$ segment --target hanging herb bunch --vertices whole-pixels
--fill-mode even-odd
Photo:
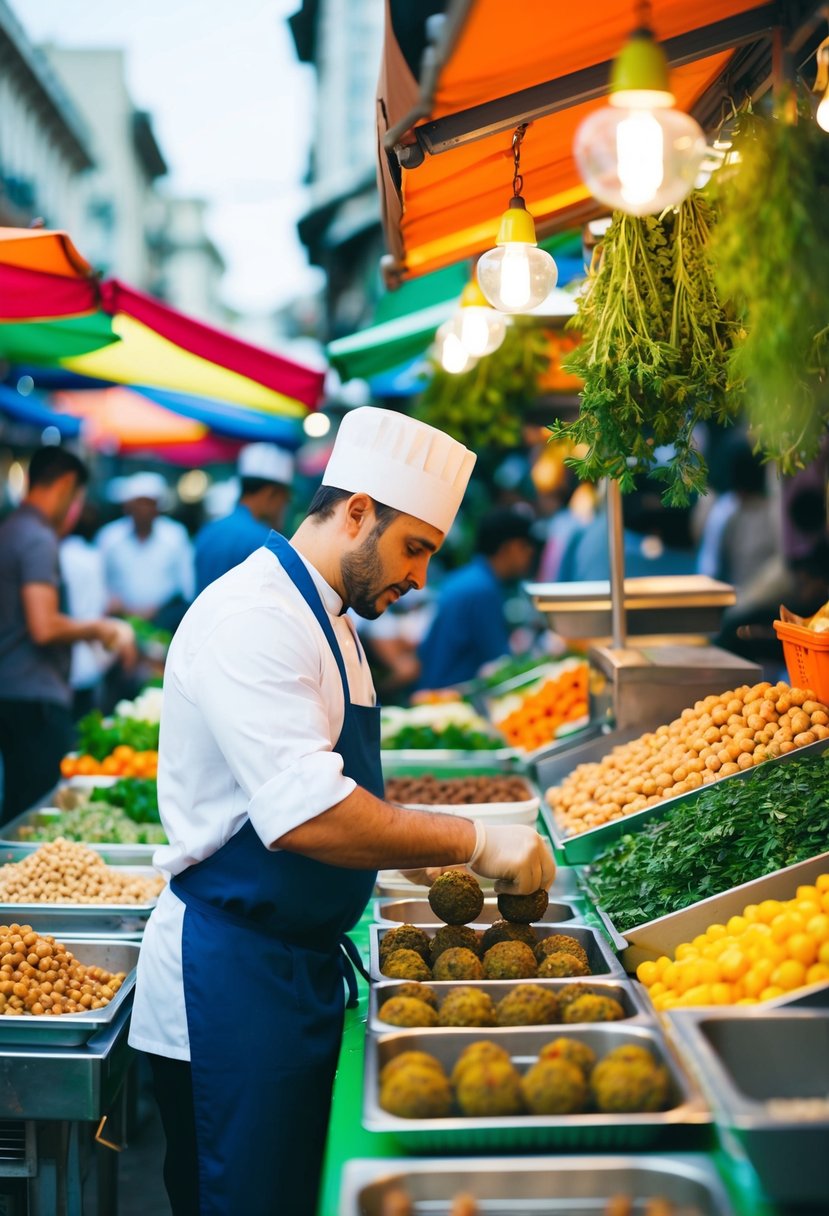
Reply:
[[[508,326],[503,343],[492,353],[482,358],[470,371],[460,374],[448,374],[437,361],[432,361],[433,374],[429,385],[420,398],[416,412],[420,419],[446,432],[473,449],[513,447],[520,442],[522,424],[527,408],[537,397],[540,378],[548,368],[549,359],[548,342],[543,330],[535,326],[514,325]]]
[[[623,491],[632,490],[639,475],[650,473],[666,482],[664,498],[668,505],[685,505],[693,493],[705,490],[707,466],[691,440],[696,423],[712,417],[723,423],[733,417],[738,403],[728,394],[728,361],[737,328],[720,304],[710,264],[709,239],[716,218],[710,200],[700,192],[693,192],[680,206],[659,217],[636,218],[616,212],[601,247],[596,250],[587,288],[569,325],[582,333],[582,341],[564,367],[584,380],[579,417],[574,423],[556,423],[550,428],[553,440],[567,438],[588,448],[586,455],[570,460],[581,480],[594,481],[606,476],[618,480]],[[674,454],[666,465],[658,464],[657,448],[671,444]]]
[[[712,238],[712,253],[718,287],[724,298],[733,301],[742,322],[742,334],[730,357],[730,384],[744,392],[747,413],[760,448],[767,457],[778,461],[782,473],[790,474],[816,456],[829,424],[829,137],[817,126],[805,101],[799,106],[792,95],[783,99],[775,118],[741,111],[732,143],[739,159],[733,171],[721,171],[716,187],[722,218]]]

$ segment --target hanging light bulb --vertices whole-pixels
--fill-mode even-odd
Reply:
[[[818,105],[815,118],[818,124],[823,130],[829,133],[829,37],[820,44],[817,53],[817,74],[813,91],[824,93]]]
[[[450,322],[450,329],[456,334],[467,353],[475,358],[481,358],[495,351],[503,342],[506,331],[506,319],[502,314],[490,307],[476,280],[473,279],[465,286],[460,298],[460,308]]]
[[[434,355],[445,371],[451,374],[461,374],[471,369],[477,361],[462,344],[455,317],[439,327],[436,333]]]
[[[574,144],[574,156],[580,172],[594,197],[611,207],[633,215],[653,214],[681,201],[695,185],[707,148],[702,130],[691,116],[674,108],[675,98],[670,89],[667,61],[649,26],[649,5],[640,5],[640,24],[614,61],[611,79],[610,105],[594,112],[577,129]]]
[[[484,253],[478,262],[477,277],[482,292],[493,308],[503,313],[524,313],[542,303],[556,285],[558,272],[554,259],[545,251],[538,248],[533,217],[527,210],[522,194],[523,179],[520,173],[520,150],[527,125],[521,125],[515,132],[513,138],[513,154],[514,162],[513,195],[508,208],[501,217],[495,248]]]

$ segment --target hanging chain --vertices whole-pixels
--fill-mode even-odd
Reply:
[[[512,146],[514,165],[513,190],[513,194],[516,198],[521,195],[523,188],[523,177],[520,171],[520,159],[521,147],[528,124],[525,123],[518,126],[513,135]]]

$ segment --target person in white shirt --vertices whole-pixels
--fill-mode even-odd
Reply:
[[[98,511],[90,503],[84,503],[72,525],[71,531],[61,540],[59,554],[60,569],[65,591],[67,614],[76,620],[104,617],[108,601],[102,555],[93,542],[98,522]],[[101,680],[115,661],[115,656],[97,641],[78,641],[73,644],[69,681],[73,691],[73,712],[76,719],[97,706]]]
[[[172,877],[148,925],[140,955],[130,1043],[149,1053],[167,1140],[165,1180],[175,1216],[314,1216],[333,1080],[341,1034],[345,977],[353,994],[354,946],[345,936],[365,910],[379,868],[408,868],[414,881],[430,883],[443,867],[461,864],[497,880],[496,888],[527,893],[551,884],[555,869],[547,843],[530,827],[486,827],[461,817],[406,810],[384,802],[379,745],[379,715],[367,662],[345,610],[373,619],[412,588],[423,587],[429,561],[449,530],[475,461],[473,454],[441,432],[391,411],[363,407],[344,418],[320,490],[291,542],[272,532],[266,545],[206,588],[188,611],[171,645],[165,675],[159,763],[159,805],[170,844],[156,854],[156,863]]]
[[[179,523],[158,513],[167,493],[167,484],[160,474],[145,472],[127,478],[119,493],[126,515],[99,529],[97,544],[103,556],[106,582],[110,599],[109,612],[120,615],[133,615],[167,624],[158,619],[161,609],[190,604],[194,595],[194,570],[192,546],[186,529]]]

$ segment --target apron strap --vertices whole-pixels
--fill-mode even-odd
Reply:
[[[340,965],[348,990],[347,1008],[356,1008],[359,1002],[359,993],[356,972],[359,972],[366,981],[370,983],[370,975],[366,969],[355,943],[349,936],[344,934],[340,939]]]

